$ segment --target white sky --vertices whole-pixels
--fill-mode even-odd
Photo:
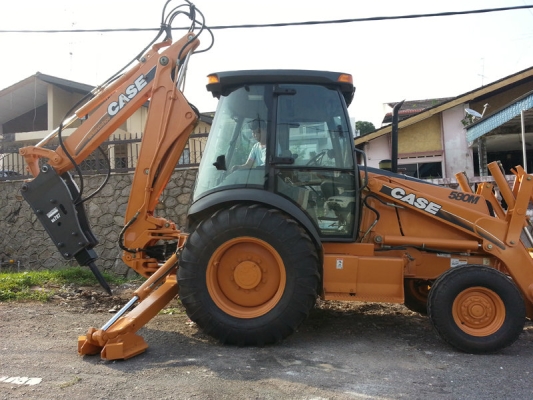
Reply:
[[[216,110],[216,101],[205,89],[207,73],[226,70],[279,68],[320,69],[352,73],[357,88],[354,101],[349,109],[351,116],[358,120],[372,121],[379,128],[384,113],[382,104],[387,102],[456,96],[524,69],[533,66],[533,9],[484,14],[389,21],[355,23],[301,27],[214,30],[215,44],[211,51],[192,57],[187,76],[185,96],[203,112]],[[93,85],[101,83],[134,57],[154,37],[155,32],[125,33],[24,34],[0,34],[0,90],[38,72]],[[533,4],[533,0],[454,0],[442,1],[412,0],[329,0],[325,1],[307,0],[195,0],[195,6],[204,13],[208,25],[229,25],[339,19],[469,10]],[[14,2],[2,2],[0,9],[0,29],[50,29],[147,28],[158,27],[164,0],[94,0],[90,2],[70,0],[25,0]],[[201,39],[207,45],[209,38],[207,32]],[[179,20],[174,26],[183,26],[185,21]],[[175,31],[174,38],[181,37],[181,31]]]

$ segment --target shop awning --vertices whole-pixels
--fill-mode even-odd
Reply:
[[[520,116],[522,110],[529,110],[533,108],[533,91],[525,94],[489,116],[485,117],[466,127],[467,132],[466,137],[469,142],[472,142],[482,136],[497,129],[498,128],[519,116]],[[531,119],[531,113],[528,113],[528,119]],[[518,133],[521,130],[517,130]]]

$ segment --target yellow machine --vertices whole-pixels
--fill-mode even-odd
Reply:
[[[533,177],[516,166],[514,185],[510,188],[498,163],[488,166],[508,209],[497,200],[492,183],[483,183],[473,193],[464,175],[457,175],[462,190],[445,188],[393,172],[367,167],[364,154],[355,149],[347,109],[355,93],[351,75],[326,71],[270,70],[222,72],[209,75],[208,90],[220,100],[198,173],[186,233],[179,231],[173,222],[154,215],[155,207],[173,172],[199,114],[187,101],[180,90],[189,58],[198,50],[200,33],[205,30],[202,14],[190,4],[173,8],[162,22],[161,33],[167,36],[139,56],[132,67],[95,89],[87,103],[75,106],[63,125],[40,143],[20,150],[34,178],[23,185],[22,193],[64,257],[90,267],[108,291],[107,285],[96,268],[95,239],[84,211],[83,184],[77,184],[70,173],[147,100],[151,102],[120,241],[124,262],[147,279],[129,303],[100,329],[91,328],[78,342],[79,354],[99,354],[106,360],[129,358],[147,349],[147,343],[135,333],[178,294],[190,318],[209,334],[228,344],[259,345],[278,342],[295,331],[312,309],[318,296],[325,300],[405,303],[409,308],[427,314],[442,339],[460,350],[479,353],[496,351],[515,342],[533,311],[533,262],[528,250],[531,244],[526,211],[533,194]],[[170,24],[181,13],[192,19],[191,30],[176,42],[172,42]],[[82,118],[83,122],[67,139],[61,136],[62,129]],[[43,146],[57,136],[61,145],[54,151]]]

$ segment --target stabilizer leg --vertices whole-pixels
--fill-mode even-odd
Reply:
[[[133,298],[112,318],[100,329],[89,328],[87,334],[78,338],[78,354],[83,355],[92,355],[100,353],[102,359],[107,360],[126,359],[142,353],[148,346],[142,337],[134,333],[148,322],[167,304],[178,294],[178,286],[176,276],[177,256],[173,255],[164,265],[136,290]],[[138,300],[139,304],[128,314],[124,315]],[[166,280],[160,285],[158,284],[164,279]]]

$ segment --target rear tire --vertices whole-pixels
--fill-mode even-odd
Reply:
[[[494,352],[509,346],[517,340],[524,327],[526,311],[524,301],[518,289],[507,276],[496,270],[488,267],[476,265],[469,265],[450,269],[439,277],[432,286],[428,298],[428,313],[432,324],[443,340],[462,351],[472,353],[483,353]]]
[[[305,320],[316,301],[319,278],[319,265],[317,251],[310,238],[295,221],[276,210],[270,210],[263,207],[238,205],[228,209],[220,210],[202,222],[189,237],[181,254],[178,275],[180,297],[190,319],[195,322],[207,333],[224,343],[243,345],[261,345],[278,342],[292,333]]]
[[[428,296],[431,284],[428,280],[414,279],[404,279],[404,304],[408,309],[412,311],[417,312],[423,315],[427,315],[427,304]]]

